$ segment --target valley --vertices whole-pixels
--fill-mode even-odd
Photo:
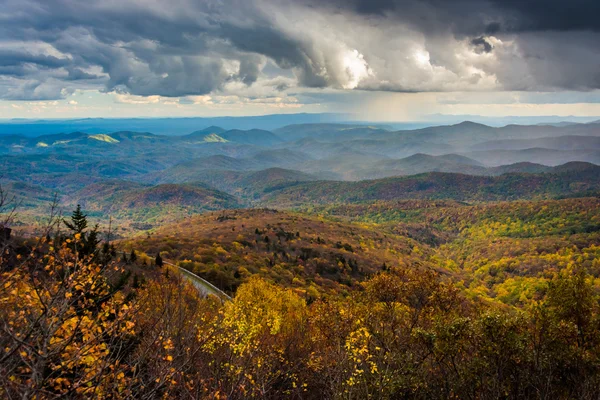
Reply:
[[[33,137],[16,134],[0,136],[0,182],[8,189],[13,188],[27,219],[44,213],[51,198],[56,195],[60,206],[67,210],[80,203],[103,224],[109,215],[130,227],[141,226],[145,229],[203,211],[253,207],[297,208],[307,203],[354,202],[401,199],[450,199],[464,201],[496,201],[522,199],[541,199],[593,195],[598,191],[598,170],[600,162],[600,123],[542,126],[510,125],[498,128],[470,122],[457,125],[395,131],[379,126],[327,123],[287,125],[270,131],[262,129],[236,130],[212,126],[177,136],[167,136],[141,132],[73,133],[44,135]]]
[[[100,359],[116,372],[110,384],[96,381],[92,386],[133,396],[202,390],[216,398],[227,389],[229,398],[335,398],[340,393],[356,393],[355,399],[376,392],[383,398],[482,398],[494,398],[490,386],[536,398],[538,393],[567,398],[573,389],[587,398],[588,382],[597,376],[600,310],[600,125],[596,123],[553,126],[509,126],[498,128],[467,122],[456,125],[397,131],[379,126],[344,124],[296,124],[272,129],[229,130],[212,126],[174,137],[140,132],[73,133],[38,136],[0,135],[1,216],[12,237],[4,242],[2,302],[17,331],[26,332],[32,325],[31,314],[60,321],[59,333],[38,329],[35,337],[61,337],[72,330],[76,348],[95,346],[87,359],[69,353],[54,339],[49,359],[57,372],[48,374],[54,393],[67,393],[63,369],[72,377],[94,369]],[[7,366],[37,361],[43,352],[13,354],[7,344]],[[10,381],[26,387],[22,372]],[[79,333],[109,330],[105,337]],[[87,386],[77,389],[87,397]]]
[[[348,295],[384,268],[413,268],[435,271],[460,286],[465,295],[478,301],[519,306],[543,297],[545,281],[577,260],[597,267],[599,224],[600,167],[592,162],[600,151],[600,125],[596,123],[555,126],[508,126],[497,128],[468,122],[455,125],[396,132],[377,126],[342,124],[296,124],[275,129],[227,130],[213,125],[182,136],[163,136],[150,133],[122,132],[99,134],[72,133],[35,137],[1,136],[3,188],[20,207],[12,224],[17,231],[35,233],[54,198],[63,214],[80,204],[91,220],[110,232],[120,245],[149,255],[157,253],[231,294],[256,275],[312,301],[334,295]]]

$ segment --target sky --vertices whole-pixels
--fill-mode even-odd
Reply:
[[[253,115],[307,112],[345,112],[370,121],[418,121],[432,114],[499,116],[600,116],[600,2],[595,0],[118,0],[0,0],[0,118],[49,118]]]

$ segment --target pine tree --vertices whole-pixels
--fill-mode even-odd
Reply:
[[[64,224],[75,234],[79,233],[79,234],[83,233],[87,226],[87,215],[81,211],[81,206],[78,204],[75,211],[73,211],[71,218],[71,222],[64,220]]]
[[[95,225],[91,231],[87,232],[86,230],[88,226],[87,215],[83,213],[79,204],[78,204],[69,221],[64,219],[63,222],[72,232],[73,237],[75,237],[79,243],[76,245],[78,253],[81,256],[94,254],[96,252],[98,245],[101,241],[99,237],[99,231],[98,233],[99,226]]]
[[[155,263],[157,267],[162,267],[163,265],[163,261],[161,255],[160,257],[160,253],[157,253],[156,260],[155,258]]]
[[[129,259],[131,263],[135,263],[137,259],[137,256],[134,249],[132,249],[131,252]]]
[[[135,289],[139,288],[140,286],[139,278],[137,274],[135,274],[133,280],[132,287]]]
[[[108,242],[104,242],[102,246],[100,254],[101,258],[100,257],[102,264],[106,264],[111,261],[113,257],[111,253],[111,246]]]
[[[99,226],[95,225],[93,229],[86,234],[82,235],[84,243],[83,253],[88,255],[94,253],[101,241],[99,237],[99,231],[98,233]],[[87,220],[86,223],[87,226]]]

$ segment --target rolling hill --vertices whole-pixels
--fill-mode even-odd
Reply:
[[[553,168],[545,165],[528,162],[520,162],[522,163],[517,163],[505,165],[497,167],[488,168],[487,171],[490,175],[500,175],[508,173],[530,173],[534,174],[539,173],[549,172],[553,170]]]
[[[584,164],[579,167],[567,166],[541,174],[507,174],[495,177],[433,172],[412,176],[353,182],[331,182],[323,181],[306,184],[299,184],[267,195],[263,200],[263,204],[271,206],[290,207],[308,204],[351,203],[378,200],[411,199],[450,199],[462,201],[492,201],[522,199],[549,198],[578,195],[582,193],[598,193],[600,189],[600,167],[592,164]]]
[[[573,135],[571,136],[547,137],[533,139],[518,139],[500,140],[481,143],[472,146],[472,150],[476,151],[495,150],[523,150],[533,148],[543,148],[555,150],[600,150],[600,136],[581,136]]]
[[[375,139],[393,139],[408,142],[418,142],[441,143],[466,148],[475,144],[493,141],[512,139],[531,139],[566,136],[600,136],[600,124],[578,124],[562,126],[534,125],[509,125],[497,128],[468,121],[453,125],[428,127],[420,129],[378,133],[371,136]]]
[[[205,136],[210,135],[219,135],[226,131],[226,130],[217,126],[211,126],[201,130],[195,131],[189,134],[178,137],[184,140],[193,139],[203,139]]]
[[[109,216],[118,221],[124,226],[130,223],[142,228],[147,229],[158,224],[179,220],[187,216],[214,210],[241,208],[243,204],[235,197],[202,184],[164,184],[153,186],[144,185],[125,181],[110,180],[96,183],[63,198],[62,205],[67,209],[73,209],[78,203],[93,217],[98,218],[105,222]]]
[[[308,291],[317,297],[322,293],[337,293],[359,288],[360,281],[381,270],[383,265],[411,265],[418,257],[411,251],[417,243],[412,239],[384,233],[347,223],[324,221],[317,217],[265,209],[231,210],[200,215],[178,223],[166,225],[155,230],[152,235],[126,241],[124,245],[149,253],[159,251],[167,260],[185,260],[180,265],[208,280],[222,289],[231,292],[254,274],[286,286]]]
[[[318,179],[317,177],[298,171],[279,168],[267,168],[267,169],[256,171],[243,171],[203,169],[197,170],[192,174],[176,174],[172,175],[154,174],[148,175],[144,181],[155,184],[168,183],[202,183],[221,191],[235,195],[245,199],[250,198],[254,199],[261,195],[263,192],[280,188],[284,185],[291,185],[300,182],[313,181]]]
[[[368,136],[375,133],[385,132],[386,130],[380,127],[357,124],[339,124],[325,123],[323,124],[295,124],[286,126],[273,131],[280,137],[286,141],[291,142],[306,138],[311,138],[316,140],[329,141],[345,141]]]
[[[301,152],[288,149],[270,149],[268,150],[264,150],[252,156],[251,159],[266,166],[271,166],[288,167],[299,163],[306,162],[313,159],[308,155]]]
[[[565,151],[542,148],[531,148],[522,150],[497,150],[479,151],[463,153],[464,156],[474,159],[489,167],[495,167],[503,165],[526,162],[530,162],[550,166],[555,166],[574,161],[579,161],[600,164],[600,150],[565,150]]]
[[[98,199],[92,206],[96,213],[106,210],[125,216],[128,203],[135,210],[147,210],[131,216],[147,221],[151,215],[161,214],[151,204],[165,203],[174,216],[215,209],[263,204],[282,207],[337,201],[357,202],[377,199],[438,198],[472,201],[579,196],[597,191],[593,168],[584,162],[600,163],[600,124],[567,124],[531,126],[513,125],[497,128],[470,122],[460,124],[392,132],[388,127],[353,124],[320,124],[290,125],[273,132],[259,129],[229,130],[213,126],[182,136],[163,136],[143,131],[86,132],[79,131],[38,136],[0,135],[0,175],[4,180],[23,184],[19,192],[30,210],[47,201],[52,192],[72,206],[75,198],[84,202],[95,195]],[[113,209],[107,205],[109,201],[115,202]],[[225,194],[236,198],[220,198]],[[566,166],[552,168],[568,162]]]
[[[480,163],[470,158],[454,154],[450,154],[439,156],[433,156],[420,153],[402,159],[394,160],[387,160],[379,161],[371,166],[362,168],[361,166],[355,167],[353,174],[353,180],[368,179],[374,179],[395,176],[414,175],[429,172],[448,172],[461,173],[475,175],[485,175],[487,172],[486,168]]]
[[[233,184],[235,188],[235,193],[241,193],[243,197],[248,197],[255,200],[259,199],[267,193],[282,189],[286,187],[291,186],[300,182],[307,182],[319,180],[318,178],[312,175],[293,170],[289,170],[280,168],[271,168],[247,174]]]
[[[219,133],[219,136],[226,140],[238,143],[255,145],[260,146],[271,146],[282,142],[283,140],[272,132],[258,129],[242,130],[235,129]]]

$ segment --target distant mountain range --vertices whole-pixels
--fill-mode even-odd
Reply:
[[[447,199],[463,201],[492,201],[526,199],[536,199],[579,196],[596,196],[600,194],[600,166],[583,163],[570,163],[540,174],[508,173],[494,177],[478,176],[450,173],[441,173],[435,172],[411,176],[352,182],[335,182],[301,183],[270,194],[262,199],[264,205],[282,207],[295,207],[311,204],[356,203],[379,200],[414,199]]]
[[[531,148],[543,148],[557,150],[596,150],[600,149],[600,136],[586,136],[572,135],[570,136],[546,137],[531,139],[508,139],[485,142],[472,146],[472,150],[523,150]]]
[[[0,135],[11,134],[21,134],[29,136],[36,136],[80,131],[88,133],[97,133],[112,132],[121,130],[128,131],[150,131],[157,134],[174,135],[183,135],[211,125],[216,125],[226,129],[260,129],[273,130],[291,124],[320,123],[342,122],[352,117],[346,114],[324,113],[298,113],[296,114],[277,114],[258,116],[225,117],[151,118],[98,118],[37,120],[25,119],[0,120]]]
[[[543,125],[513,125],[497,128],[471,122],[409,130],[395,131],[376,125],[337,124],[329,123],[292,124],[275,130],[256,129],[241,130],[212,126],[177,136],[166,136],[149,132],[125,131],[87,133],[77,132],[36,136],[16,135],[0,135],[0,178],[16,193],[26,207],[34,209],[57,193],[64,205],[83,203],[95,212],[134,216],[145,221],[157,218],[158,204],[166,204],[174,215],[262,204],[276,206],[338,201],[351,202],[367,200],[403,198],[445,198],[463,201],[582,195],[596,192],[600,161],[600,123]]]

